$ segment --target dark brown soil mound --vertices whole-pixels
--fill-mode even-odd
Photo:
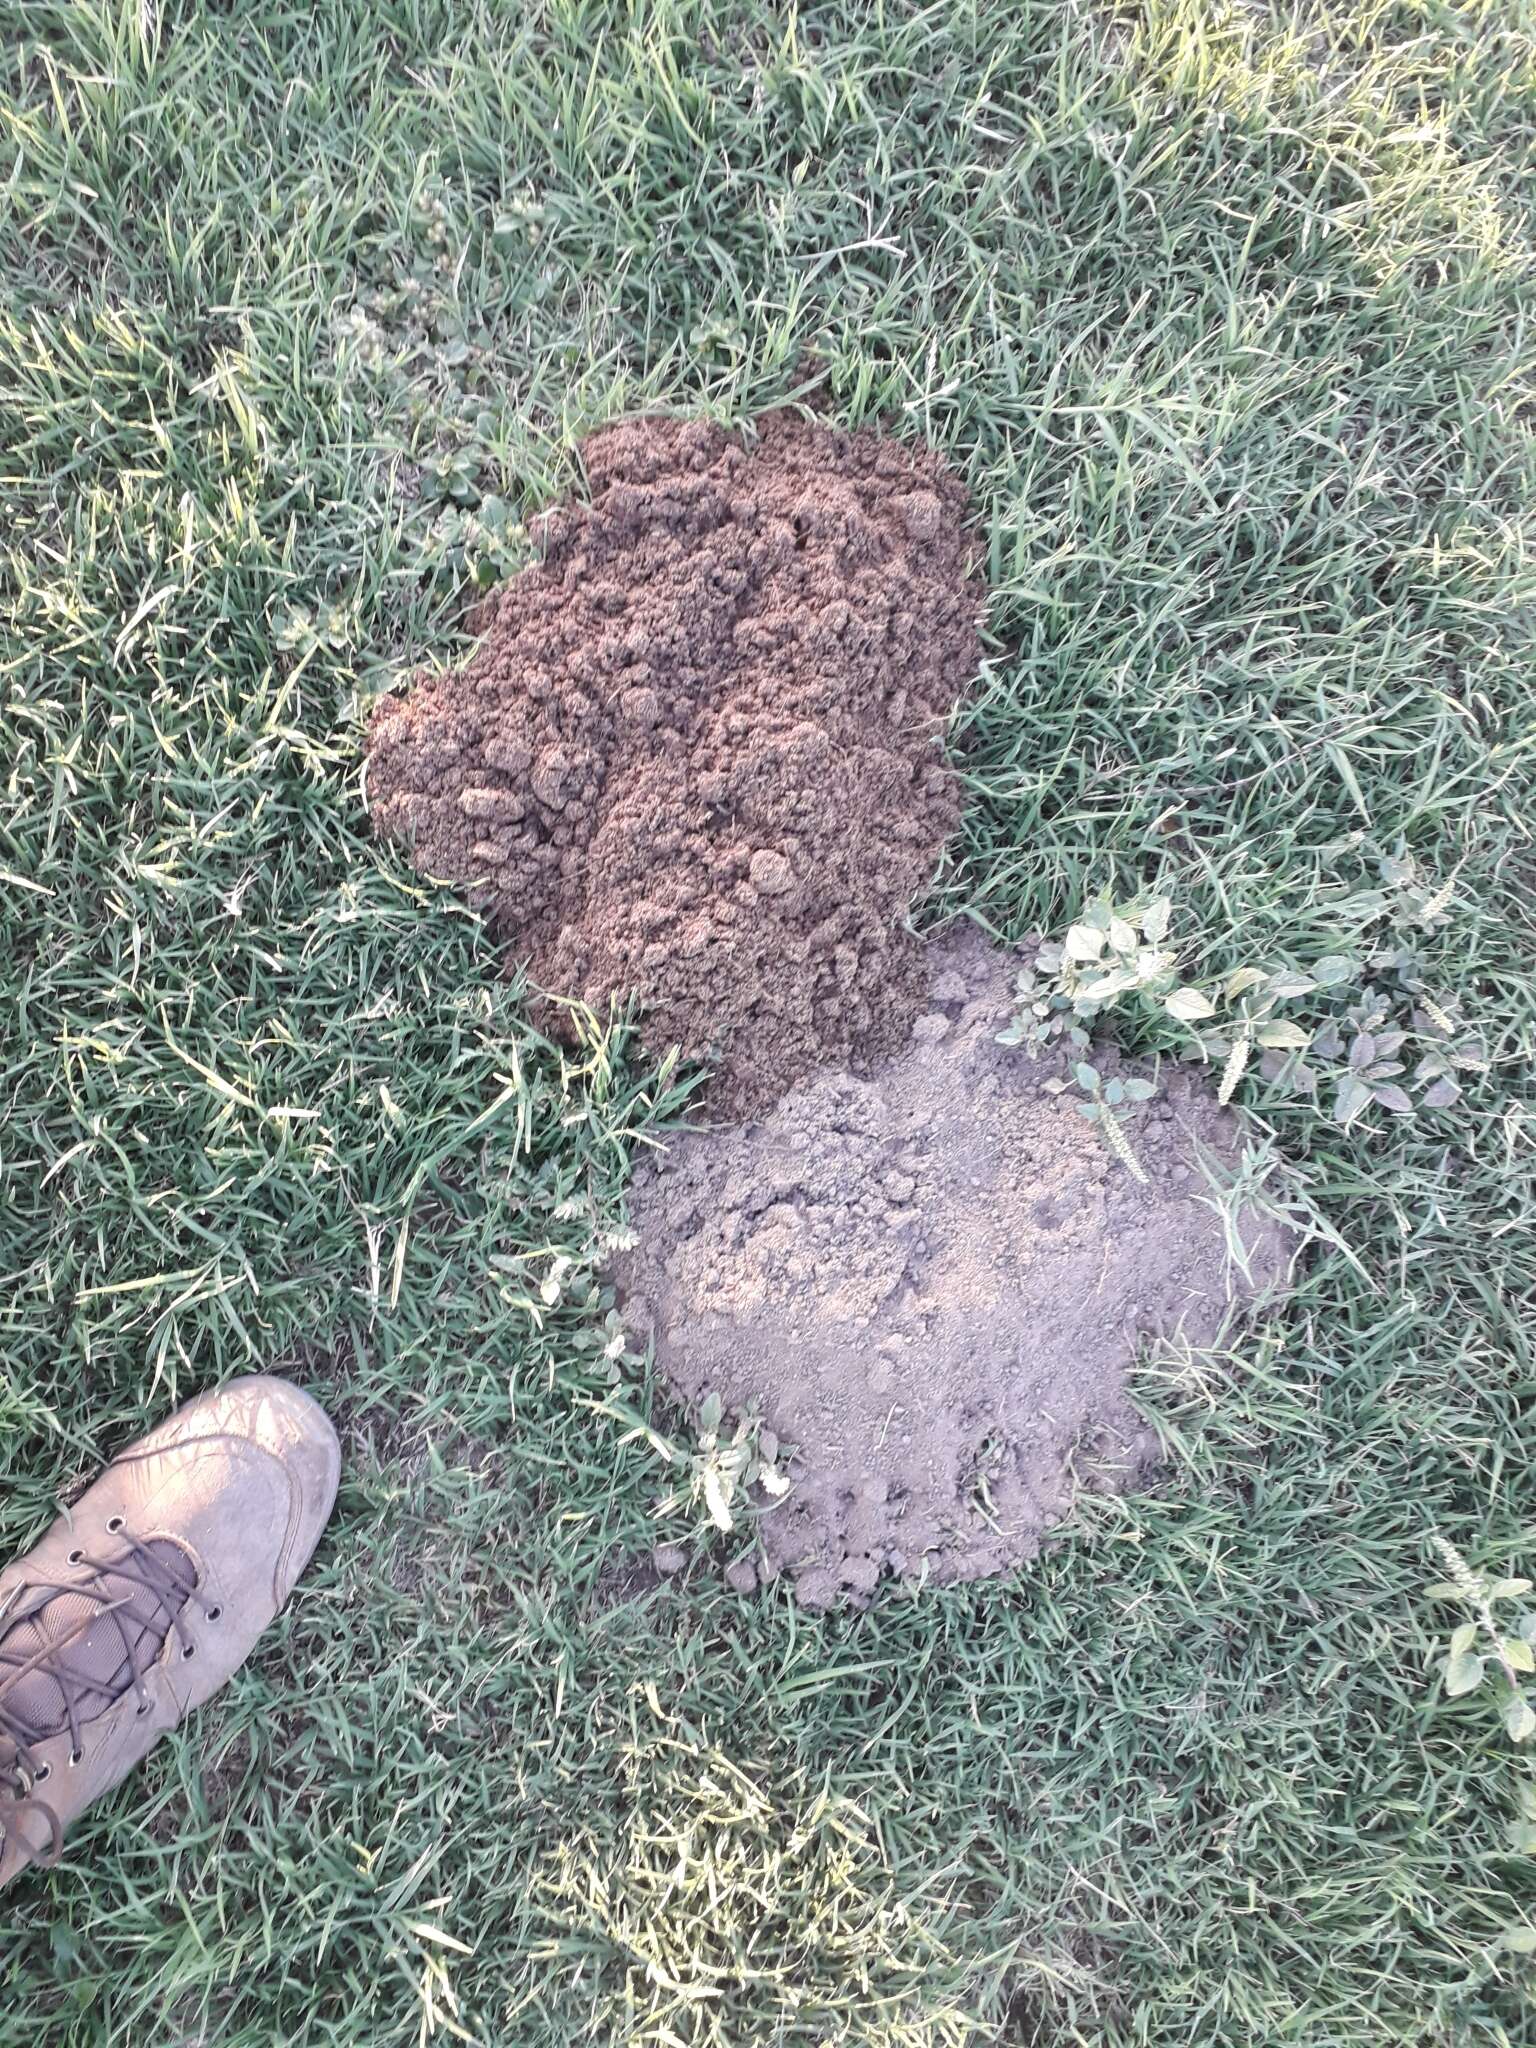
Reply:
[[[793,1454],[788,1499],[768,1503],[759,1527],[766,1570],[788,1569],[808,1604],[867,1599],[884,1572],[941,1583],[1001,1572],[1032,1556],[1085,1484],[1101,1491],[1132,1483],[1152,1447],[1124,1393],[1137,1344],[1158,1335],[1197,1349],[1214,1344],[1232,1308],[1284,1283],[1292,1246],[1278,1224],[1229,1200],[1225,1226],[1204,1167],[1231,1169],[1240,1147],[1240,1126],[1197,1075],[1165,1067],[1154,1099],[1128,1118],[1127,1135],[1149,1180],[1141,1187],[1076,1111],[1059,1053],[1037,1063],[996,1039],[1012,1011],[1010,962],[967,927],[929,949],[929,997],[902,1053],[863,1079],[832,1071],[803,1082],[756,1128],[689,1134],[638,1169],[631,1198],[638,1243],[613,1266],[630,1326],[655,1340],[657,1365],[690,1409],[713,1391],[732,1410],[756,1412]],[[1093,1055],[1106,1074],[1121,1068],[1107,1048]]]
[[[598,432],[583,447],[593,500],[548,515],[544,556],[486,604],[483,641],[465,666],[379,705],[370,730],[369,795],[377,829],[407,841],[423,870],[465,885],[543,988],[605,1008],[611,994],[640,994],[647,1046],[720,1059],[710,1101],[724,1115],[763,1107],[815,1065],[862,1063],[906,1040],[924,977],[904,913],[931,876],[957,811],[953,777],[940,758],[940,727],[976,668],[980,590],[968,573],[964,490],[937,454],[868,431],[851,435],[778,413],[761,420],[755,446],[706,423],[642,419]]]

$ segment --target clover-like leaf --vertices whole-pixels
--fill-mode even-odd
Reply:
[[[1448,1697],[1459,1697],[1472,1691],[1481,1683],[1484,1675],[1485,1661],[1482,1657],[1474,1654],[1463,1653],[1447,1658],[1444,1667],[1444,1686]]]
[[[1134,967],[1120,967],[1080,985],[1078,995],[1083,1001],[1106,1002],[1137,987],[1141,977]]]
[[[1230,1002],[1264,984],[1268,978],[1263,970],[1250,966],[1244,966],[1233,971],[1223,984],[1223,993],[1226,1000]]]
[[[1370,1092],[1376,1102],[1395,1114],[1412,1114],[1414,1106],[1412,1100],[1401,1086],[1390,1082],[1372,1084]]]
[[[1356,1076],[1350,1073],[1341,1080],[1336,1095],[1333,1112],[1335,1121],[1346,1128],[1369,1106],[1371,1099],[1370,1089]]]
[[[1327,955],[1315,962],[1312,969],[1313,980],[1318,988],[1337,987],[1355,978],[1358,970],[1357,963],[1350,955]]]
[[[1269,977],[1269,995],[1276,1000],[1285,1000],[1312,992],[1317,985],[1312,976],[1298,970],[1286,968],[1273,972]]]
[[[1215,1015],[1215,1006],[1203,992],[1191,986],[1186,985],[1171,992],[1164,998],[1165,1007],[1170,1015],[1180,1022],[1191,1023]]]
[[[1310,1044],[1310,1033],[1290,1021],[1279,1020],[1261,1025],[1257,1033],[1257,1042],[1261,1047],[1288,1050],[1303,1050]]]

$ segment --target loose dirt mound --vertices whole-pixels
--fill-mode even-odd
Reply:
[[[1075,1472],[1101,1486],[1127,1482],[1146,1450],[1122,1388],[1140,1338],[1159,1332],[1210,1345],[1234,1299],[1280,1281],[1287,1263],[1286,1237],[1273,1223],[1242,1219],[1251,1281],[1230,1265],[1196,1149],[1231,1156],[1237,1128],[1193,1074],[1164,1071],[1159,1094],[1128,1127],[1150,1185],[1139,1187],[1064,1096],[1041,1085],[1064,1070],[995,1043],[1009,1010],[1008,962],[969,931],[931,950],[929,1006],[911,1029],[909,1048],[866,1080],[831,1072],[799,1086],[757,1129],[685,1136],[635,1179],[632,1212],[640,1243],[615,1266],[626,1318],[655,1339],[658,1362],[680,1398],[691,1405],[716,1390],[730,1408],[755,1408],[782,1440],[797,1445],[792,1496],[759,1523],[768,1565],[794,1571],[800,1596],[815,1604],[868,1594],[883,1570],[947,1581],[995,1573],[1031,1555],[1071,1505]]]
[[[421,868],[466,885],[544,988],[604,1006],[612,992],[641,994],[647,1046],[721,1058],[710,1101],[724,1115],[764,1105],[817,1064],[867,1060],[905,1039],[923,976],[903,915],[930,878],[957,811],[952,776],[940,762],[939,729],[976,667],[980,590],[967,574],[963,489],[936,454],[868,432],[850,436],[783,414],[766,417],[754,448],[708,424],[639,419],[598,433],[583,448],[593,501],[548,516],[545,556],[489,602],[483,641],[465,667],[380,705],[370,731],[369,795],[377,828],[409,842]]]

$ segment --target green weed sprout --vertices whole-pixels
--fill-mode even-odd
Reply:
[[[750,1412],[741,1412],[729,1437],[724,1433],[724,1406],[719,1394],[711,1391],[700,1407],[695,1451],[688,1455],[684,1482],[657,1503],[658,1515],[702,1507],[716,1529],[729,1533],[735,1528],[740,1506],[752,1487],[759,1485],[772,1500],[782,1499],[790,1490],[791,1481],[778,1469],[779,1445],[777,1437]]]
[[[1522,1681],[1536,1670],[1536,1612],[1521,1613],[1511,1627],[1494,1614],[1495,1607],[1528,1594],[1532,1582],[1525,1578],[1493,1577],[1473,1570],[1459,1551],[1438,1534],[1431,1540],[1447,1564],[1448,1578],[1425,1588],[1429,1598],[1459,1602],[1471,1615],[1452,1631],[1440,1668],[1446,1696],[1455,1698],[1486,1690],[1497,1700],[1505,1732],[1518,1744],[1536,1734],[1536,1715]]]
[[[1241,965],[1209,983],[1185,977],[1169,939],[1173,907],[1167,895],[1125,903],[1102,897],[1088,906],[1059,941],[1046,941],[1016,979],[1016,1018],[998,1037],[1036,1057],[1056,1043],[1086,1054],[1096,1025],[1110,1012],[1135,1013],[1156,1039],[1172,1029],[1180,1055],[1219,1066],[1218,1101],[1227,1105],[1252,1067],[1281,1094],[1312,1099],[1339,1127],[1348,1129],[1374,1108],[1398,1117],[1452,1106],[1461,1096],[1460,1073],[1486,1068],[1486,1053],[1449,998],[1438,997],[1425,985],[1411,938],[1444,922],[1451,885],[1430,891],[1418,881],[1409,857],[1398,852],[1381,860],[1383,887],[1358,894],[1349,906],[1361,932],[1378,931],[1368,946],[1324,954],[1303,968],[1284,961]],[[1107,1091],[1080,1077],[1097,1071],[1080,1061],[1073,1071],[1094,1116],[1119,1156],[1122,1137]],[[1312,1014],[1301,1019],[1281,1011],[1304,1002]]]
[[[1088,1050],[1092,1024],[1128,997],[1187,1025],[1214,1014],[1214,1005],[1200,990],[1177,980],[1178,955],[1165,946],[1173,909],[1169,898],[1159,897],[1146,904],[1117,905],[1106,897],[1090,905],[1060,941],[1041,944],[1032,965],[1021,972],[1015,985],[1020,1014],[999,1037],[1001,1043],[1022,1045],[1033,1057],[1062,1039],[1079,1052]]]
[[[1124,1118],[1129,1107],[1150,1100],[1156,1092],[1153,1083],[1143,1078],[1122,1079],[1116,1076],[1105,1083],[1096,1068],[1087,1063],[1078,1063],[1073,1070],[1073,1078],[1089,1099],[1075,1104],[1076,1112],[1100,1131],[1111,1149],[1138,1183],[1146,1185],[1149,1178],[1136,1156],[1124,1127]]]

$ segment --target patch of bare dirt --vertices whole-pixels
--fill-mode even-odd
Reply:
[[[1151,1451],[1123,1391],[1139,1343],[1158,1334],[1209,1347],[1242,1301],[1282,1284],[1290,1242],[1277,1223],[1250,1213],[1239,1220],[1248,1273],[1233,1265],[1199,1154],[1231,1162],[1238,1126],[1195,1073],[1164,1068],[1157,1095],[1126,1126],[1149,1183],[1139,1185],[1074,1109],[1078,1096],[1046,1088],[1067,1066],[995,1042],[1011,1011],[1009,961],[969,928],[929,949],[927,998],[901,1052],[863,1078],[841,1069],[807,1079],[757,1127],[685,1135],[636,1175],[631,1206],[639,1243],[614,1265],[626,1319],[654,1342],[664,1377],[690,1407],[715,1391],[735,1410],[754,1410],[794,1452],[791,1496],[758,1523],[768,1569],[787,1569],[810,1604],[866,1599],[883,1573],[948,1582],[1000,1572],[1028,1558],[1070,1509],[1077,1486],[1129,1484]],[[1113,1054],[1094,1055],[1106,1075],[1120,1068]]]
[[[639,995],[646,1047],[718,1059],[709,1102],[721,1116],[755,1112],[818,1065],[864,1065],[904,1042],[921,996],[924,968],[905,913],[930,880],[957,814],[955,779],[940,753],[941,727],[977,668],[981,588],[971,574],[963,488],[938,454],[871,431],[849,434],[783,412],[763,418],[751,443],[707,423],[641,418],[598,432],[582,448],[592,497],[547,516],[542,557],[487,602],[480,645],[462,669],[416,681],[376,709],[369,733],[368,792],[375,828],[406,843],[423,870],[463,885],[541,988],[605,1010],[611,995]]]

